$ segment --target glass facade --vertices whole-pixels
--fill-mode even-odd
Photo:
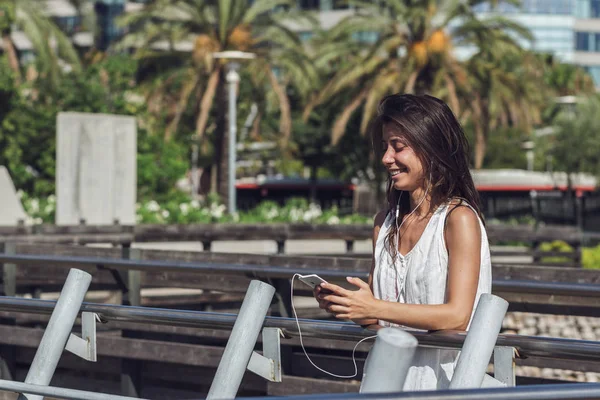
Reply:
[[[594,18],[600,18],[600,0],[576,0],[575,7],[575,16],[579,18],[585,19]]]
[[[496,8],[492,8],[491,4],[487,3],[480,4],[475,7],[475,12],[492,12],[492,11],[504,14],[539,14],[562,15],[573,15],[573,0],[522,0],[520,7],[506,2],[500,2]]]
[[[101,50],[106,50],[112,42],[118,39],[123,34],[123,30],[116,25],[116,18],[125,11],[125,4],[124,0],[104,0],[95,2],[95,10],[97,18],[98,30],[97,41],[96,46]]]
[[[600,66],[585,66],[584,68],[590,75],[593,79],[597,88],[600,87]]]

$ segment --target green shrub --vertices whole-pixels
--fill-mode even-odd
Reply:
[[[600,269],[600,244],[594,247],[584,248],[582,252],[582,263],[584,268],[591,269]]]
[[[567,243],[559,240],[554,240],[556,241],[542,243],[539,247],[539,251],[554,252],[564,252],[568,253],[574,251],[573,247]],[[562,263],[570,263],[571,259],[567,257],[551,256],[553,257],[544,257],[540,260],[543,262]]]

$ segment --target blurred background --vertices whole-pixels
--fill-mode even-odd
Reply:
[[[600,171],[600,102],[595,90],[600,84],[600,0],[396,0],[378,1],[296,0],[145,0],[0,0],[1,59],[0,68],[0,165],[5,165],[27,214],[25,224],[54,223],[56,206],[57,114],[62,111],[134,116],[137,128],[136,213],[137,223],[248,222],[367,222],[381,206],[385,176],[373,156],[366,130],[381,97],[393,93],[428,93],[447,101],[462,123],[470,141],[473,173],[484,202],[486,218],[575,225],[594,229],[596,177]]]

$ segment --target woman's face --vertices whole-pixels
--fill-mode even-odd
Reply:
[[[424,170],[421,162],[411,147],[407,145],[405,140],[396,126],[388,123],[383,126],[383,131],[381,147],[384,153],[382,158],[382,162],[390,175],[393,186],[396,190],[413,191],[421,187],[423,183]]]

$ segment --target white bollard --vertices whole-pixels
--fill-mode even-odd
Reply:
[[[68,340],[74,323],[78,315],[85,296],[92,279],[90,274],[81,270],[71,269],[59,297],[25,380],[26,384],[49,385]],[[18,400],[41,400],[44,396],[34,395],[25,395],[21,394]]]
[[[493,352],[502,323],[508,307],[508,302],[500,297],[490,294],[482,294],[474,314],[473,319],[463,345],[449,388],[454,389],[480,388],[484,379],[485,373]]]
[[[414,355],[418,342],[416,338],[408,333],[398,328],[381,328],[378,331],[374,346],[369,353],[365,364],[362,383],[361,382],[360,393],[375,393],[398,392],[402,391],[404,383]]]
[[[222,357],[206,399],[234,399],[236,395],[249,362],[258,337],[275,292],[275,287],[259,281],[251,281]]]

